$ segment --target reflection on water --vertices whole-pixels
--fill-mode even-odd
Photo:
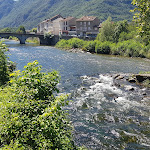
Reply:
[[[43,67],[45,72],[54,69],[59,71],[62,79],[60,84],[61,92],[70,92],[72,101],[69,106],[65,107],[69,110],[70,117],[73,123],[75,129],[74,133],[75,141],[78,145],[85,145],[89,148],[94,149],[149,149],[150,147],[150,94],[144,95],[145,90],[148,93],[147,89],[141,89],[137,86],[133,85],[135,89],[132,91],[128,90],[130,85],[125,81],[118,86],[110,74],[119,73],[137,73],[141,71],[150,71],[150,60],[135,58],[115,57],[102,55],[82,54],[72,53],[56,49],[56,48],[45,46],[31,45],[33,44],[20,45],[16,42],[8,41],[6,43],[10,45],[9,49],[10,59],[18,64],[17,68],[22,70],[24,65],[31,61],[38,60]]]

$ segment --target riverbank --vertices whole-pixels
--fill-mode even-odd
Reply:
[[[101,42],[97,40],[91,41],[86,41],[76,38],[71,38],[73,39],[65,40],[60,40],[56,45],[57,49],[58,48],[64,49],[68,51],[70,49],[80,49],[80,50],[92,53],[104,54],[113,55],[117,55],[131,57],[137,57],[146,58],[150,59],[150,44],[146,46],[145,46],[141,43],[137,41],[133,40],[129,40],[116,43],[108,42],[110,41]]]
[[[50,71],[54,69],[59,71],[61,76],[61,83],[58,85],[61,93],[71,93],[70,102],[69,106],[66,106],[71,121],[74,128],[74,140],[78,146],[85,145],[89,149],[109,149],[110,146],[120,150],[123,146],[127,149],[131,148],[134,149],[138,149],[143,148],[148,149],[148,147],[142,145],[143,143],[146,145],[150,145],[148,138],[149,116],[149,109],[150,111],[148,93],[145,97],[143,94],[147,93],[146,88],[128,82],[126,78],[118,80],[116,79],[114,83],[111,75],[118,74],[122,75],[127,73],[136,74],[140,71],[146,72],[150,70],[150,61],[145,59],[122,57],[115,57],[108,55],[95,55],[84,53],[75,53],[62,50],[48,46],[37,46],[30,44],[22,45],[14,41],[8,41],[9,46],[10,60],[17,63],[17,69],[22,70],[24,65],[37,59],[44,68],[44,71]],[[135,89],[132,91],[128,91],[130,85]],[[117,86],[117,82],[120,82],[120,87]]]

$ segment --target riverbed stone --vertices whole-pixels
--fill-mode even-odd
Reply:
[[[117,77],[116,80],[121,80],[125,78],[123,77],[125,76],[121,75]]]
[[[127,79],[130,83],[136,83],[136,78],[135,77],[132,77]]]
[[[120,76],[120,74],[116,74],[112,77],[115,79]]]
[[[150,74],[136,74],[135,76],[138,82],[140,83],[148,79],[149,81],[150,79]]]
[[[129,91],[134,91],[135,89],[133,86],[127,85],[126,84],[125,89]]]

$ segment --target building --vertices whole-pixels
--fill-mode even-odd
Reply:
[[[60,22],[60,26],[61,26],[60,30],[60,34],[63,35],[76,35],[76,18],[72,17],[68,17],[66,18],[61,21]]]
[[[37,29],[37,33],[50,33],[56,35],[60,34],[59,33],[59,31],[60,27],[59,22],[64,19],[60,14],[58,15],[57,15],[49,19],[43,21],[39,24],[38,25]]]
[[[96,37],[99,32],[99,29],[100,21],[97,17],[91,16],[84,16],[79,19],[73,18],[75,17],[70,17],[64,18],[60,15],[57,15],[49,19],[43,21],[38,25],[37,29],[37,33],[50,33],[54,35],[77,35],[82,37],[83,36],[87,36]]]
[[[93,16],[85,16],[81,17],[82,18],[76,20],[76,27],[77,35],[84,36],[89,36],[96,37],[99,32],[99,27],[100,21],[97,17]]]

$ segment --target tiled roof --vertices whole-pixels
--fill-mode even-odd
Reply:
[[[75,20],[78,21],[92,21],[97,17],[93,16],[85,16],[81,17],[82,18]]]
[[[58,18],[64,18],[59,14],[55,16],[49,19],[49,20],[53,21]]]
[[[47,19],[43,21],[42,22],[42,23],[50,21],[53,21],[58,18],[64,18],[59,14],[49,19]]]
[[[68,17],[61,21],[68,21],[74,19],[74,17],[70,17],[72,16]],[[76,19],[76,18],[75,17],[75,19]]]

